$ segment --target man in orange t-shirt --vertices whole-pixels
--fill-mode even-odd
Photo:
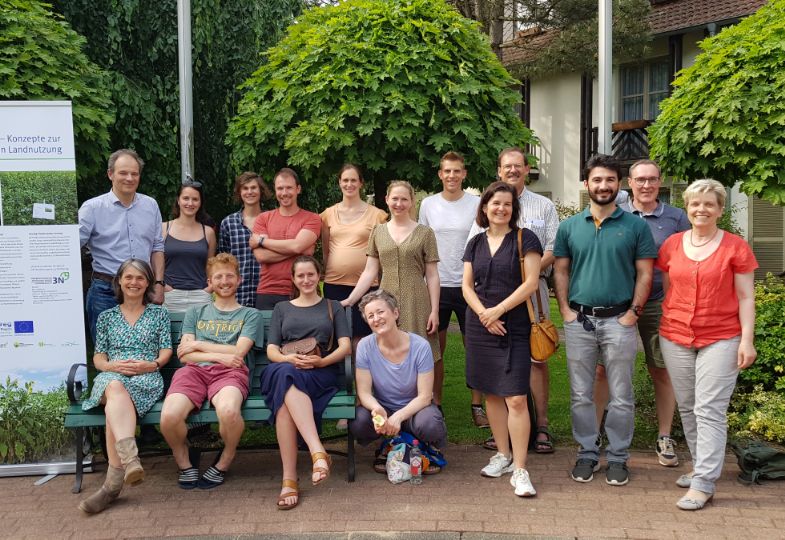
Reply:
[[[282,168],[274,177],[275,195],[280,208],[259,214],[256,220],[248,243],[261,267],[255,307],[261,310],[272,310],[277,302],[289,300],[292,291],[291,268],[296,257],[302,255],[313,255],[321,230],[321,221],[319,215],[299,208],[297,200],[302,188],[296,172],[289,168]]]

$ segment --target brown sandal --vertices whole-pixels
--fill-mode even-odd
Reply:
[[[283,479],[282,484],[282,488],[289,488],[295,491],[279,495],[277,505],[278,510],[289,510],[295,507],[299,504],[299,493],[298,482],[295,480],[287,479]],[[292,504],[285,504],[285,500],[290,497],[295,497],[298,499]]]
[[[311,454],[312,459],[312,463],[316,463],[319,459],[326,461],[328,465],[328,468],[314,466],[312,470],[313,473],[325,474],[319,480],[315,481],[312,480],[312,485],[315,486],[325,481],[329,478],[330,474],[330,468],[332,464],[331,456],[326,453],[327,452],[315,452]]]

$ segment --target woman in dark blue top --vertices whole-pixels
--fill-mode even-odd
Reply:
[[[164,239],[165,268],[164,275],[164,306],[171,312],[185,312],[188,307],[204,305],[211,301],[211,291],[208,286],[205,267],[207,259],[215,255],[217,242],[215,232],[212,227],[206,226],[207,215],[203,207],[204,196],[201,183],[190,180],[181,185],[172,210],[173,219],[162,224],[162,232]]]

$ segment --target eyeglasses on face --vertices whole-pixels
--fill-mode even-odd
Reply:
[[[638,187],[642,187],[647,184],[651,185],[655,185],[659,183],[661,178],[657,177],[636,177],[631,179]]]
[[[597,330],[592,321],[585,316],[582,312],[578,312],[577,317],[577,321],[582,323],[584,330],[589,332]]]

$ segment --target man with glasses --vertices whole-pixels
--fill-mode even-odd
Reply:
[[[499,179],[515,187],[517,193],[521,211],[518,226],[529,229],[537,236],[544,250],[540,266],[539,297],[543,299],[542,307],[537,301],[538,295],[531,296],[536,317],[542,312],[550,319],[550,310],[547,277],[550,273],[553,260],[553,246],[559,224],[558,216],[554,203],[549,199],[526,188],[527,179],[530,169],[524,151],[517,147],[504,148],[499,154],[497,174]],[[535,448],[535,453],[550,453],[554,451],[553,442],[548,429],[549,373],[548,363],[532,360],[531,364],[530,389],[535,406],[537,430]],[[475,222],[469,233],[467,241],[483,230]],[[487,448],[496,450],[494,439],[490,438],[483,444]]]
[[[642,341],[648,370],[653,382],[659,432],[655,447],[659,464],[668,467],[675,467],[679,463],[671,436],[671,429],[676,403],[669,375],[665,365],[659,345],[659,326],[664,295],[661,272],[655,268],[650,295],[636,324]],[[658,197],[661,184],[661,170],[656,162],[647,159],[635,162],[629,169],[629,182],[633,195],[632,200],[620,205],[622,209],[642,219],[649,227],[658,250],[665,240],[673,234],[690,229],[690,224],[684,211],[659,201]],[[604,366],[598,365],[594,396],[598,411],[604,411],[608,398],[608,385]]]
[[[577,482],[590,482],[599,467],[598,425],[593,395],[596,364],[599,358],[603,359],[608,379],[610,400],[605,425],[608,440],[606,482],[611,485],[625,485],[629,479],[627,463],[634,427],[634,399],[632,382],[637,345],[635,327],[649,294],[657,249],[648,226],[641,220],[617,207],[615,202],[620,186],[620,166],[611,156],[598,155],[589,159],[584,172],[584,185],[588,191],[590,204],[584,211],[562,222],[558,230],[554,250],[554,272],[557,300],[563,318],[571,396],[571,415],[574,437],[579,444],[578,459],[570,475]]]
[[[121,263],[130,258],[137,258],[150,263],[155,275],[155,296],[153,301],[158,304],[163,303],[164,243],[161,230],[162,217],[157,202],[151,197],[137,193],[144,162],[134,150],[120,149],[110,155],[107,173],[112,185],[111,191],[84,202],[78,213],[81,246],[89,248],[92,258],[92,277],[85,304],[88,325],[93,343],[95,343],[96,323],[100,313],[117,305],[112,285],[112,281]]]

